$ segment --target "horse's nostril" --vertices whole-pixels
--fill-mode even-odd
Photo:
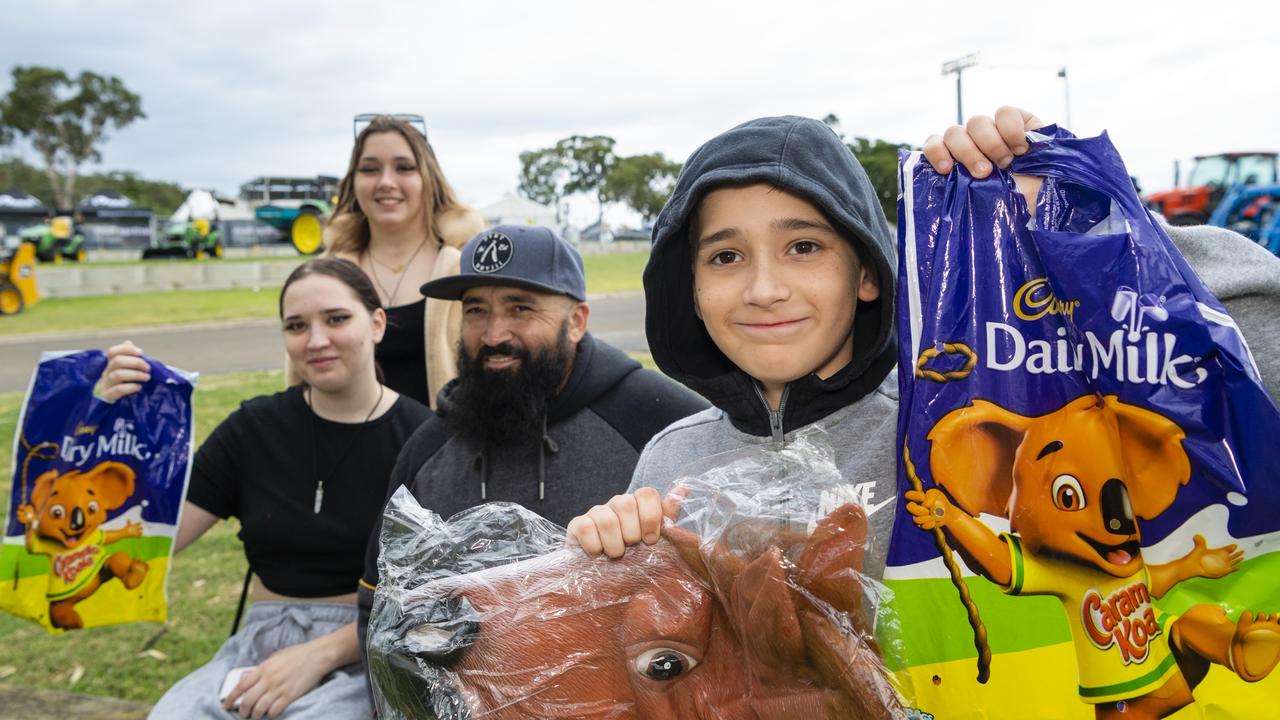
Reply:
[[[70,529],[78,531],[85,527],[85,515],[81,508],[77,507],[72,510],[69,523]]]
[[[465,648],[470,645],[479,631],[478,614],[464,596],[439,599],[433,599],[418,606],[406,620],[407,627],[401,642],[402,652],[427,660],[434,664],[446,666],[453,663]]]
[[[1105,483],[1101,492],[1101,507],[1104,524],[1107,531],[1117,535],[1130,535],[1137,531],[1127,489],[1122,481],[1116,478],[1112,478]]]

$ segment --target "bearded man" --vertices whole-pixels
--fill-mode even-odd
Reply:
[[[408,487],[421,505],[445,518],[490,500],[518,503],[563,526],[572,518],[626,490],[641,451],[652,436],[675,421],[706,409],[703,399],[589,334],[584,265],[576,249],[547,228],[505,225],[486,230],[463,246],[460,274],[432,280],[420,289],[428,297],[462,301],[459,376],[440,390],[437,414],[421,426],[403,447],[391,475],[388,497],[401,485]],[[379,527],[372,535],[359,591],[361,648],[365,646],[368,617],[378,579]]]

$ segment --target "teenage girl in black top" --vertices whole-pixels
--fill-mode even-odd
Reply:
[[[292,365],[304,383],[277,394],[250,399],[216,428],[195,455],[190,486],[177,532],[175,551],[181,551],[221,518],[237,516],[254,581],[251,606],[242,630],[226,642],[212,661],[172,687],[154,708],[151,718],[226,718],[223,709],[237,709],[244,717],[336,718],[372,716],[355,632],[355,593],[368,537],[382,507],[389,475],[401,445],[431,411],[382,385],[373,353],[386,328],[386,315],[367,275],[350,261],[324,257],[299,266],[286,281],[279,300],[284,345]],[[149,379],[140,349],[128,342],[111,348],[101,395],[111,401],[138,390]],[[220,701],[220,690],[233,670],[248,667],[225,699]]]

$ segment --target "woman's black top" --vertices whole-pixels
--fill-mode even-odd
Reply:
[[[376,347],[375,358],[382,370],[385,384],[397,392],[412,398],[424,405],[430,404],[426,370],[425,323],[425,298],[418,302],[386,309],[388,320],[388,326],[381,343]]]
[[[300,598],[338,595],[354,592],[362,574],[366,543],[384,504],[389,475],[402,445],[432,411],[404,395],[383,415],[367,423],[337,423],[315,416],[307,405],[301,387],[296,386],[277,394],[249,399],[214,430],[195,455],[187,500],[220,518],[238,517],[242,525],[239,535],[251,568],[266,588],[278,594]],[[323,503],[318,514],[313,511],[317,485],[316,468],[324,481]]]

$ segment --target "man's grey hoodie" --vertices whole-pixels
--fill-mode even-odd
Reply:
[[[387,499],[403,484],[423,507],[445,518],[490,500],[519,503],[560,525],[623,492],[641,449],[655,433],[673,421],[706,408],[706,402],[588,333],[579,343],[570,375],[561,391],[549,401],[543,438],[536,442],[486,446],[476,439],[455,434],[446,420],[456,379],[440,390],[439,415],[433,415],[406,442],[390,475]],[[366,554],[366,569],[358,590],[360,644],[363,651],[368,619],[378,579],[380,520],[374,528]]]
[[[662,371],[709,399],[714,407],[675,423],[653,437],[642,453],[629,488],[669,489],[682,470],[699,459],[740,448],[792,440],[796,432],[816,426],[828,432],[845,486],[821,513],[850,500],[862,504],[871,522],[864,573],[878,580],[882,575],[896,506],[896,418],[898,410],[893,302],[896,292],[896,245],[867,176],[844,144],[822,123],[792,116],[749,121],[709,141],[689,158],[654,229],[654,244],[644,278],[647,304],[647,334],[653,358]],[[780,411],[771,413],[755,383],[720,352],[693,311],[692,264],[688,227],[699,201],[712,189],[763,182],[800,196],[823,212],[847,240],[859,244],[877,268],[881,299],[858,306],[854,329],[854,360],[826,381],[811,374],[788,385]],[[1217,228],[1165,228],[1191,265],[1239,323],[1274,400],[1280,381],[1280,259],[1238,234]]]

